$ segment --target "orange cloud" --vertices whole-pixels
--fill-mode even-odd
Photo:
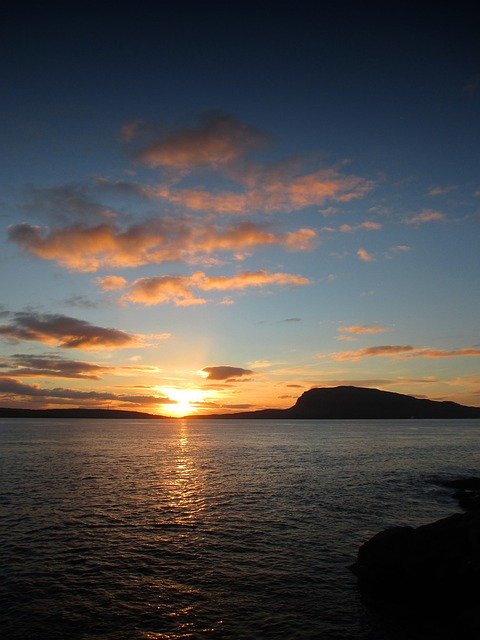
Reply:
[[[158,218],[122,229],[116,223],[91,226],[77,224],[51,230],[26,223],[10,226],[8,238],[30,253],[44,260],[52,260],[68,269],[78,271],[95,271],[101,267],[133,267],[149,264],[157,264],[168,261],[203,262],[222,252],[236,253],[260,246],[278,245],[288,250],[303,251],[311,249],[316,235],[314,230],[304,228],[284,234],[271,232],[264,226],[245,221],[225,228],[209,223],[187,219]]]
[[[361,248],[357,250],[357,254],[358,258],[362,261],[368,262],[372,262],[376,260],[373,254],[369,253],[366,249],[362,248]]]
[[[397,358],[436,358],[463,357],[480,357],[480,349],[476,348],[467,348],[450,350],[446,350],[427,348],[419,348],[408,345],[384,345],[370,347],[354,351],[339,352],[332,355],[333,359],[337,361],[357,361],[367,357],[374,357],[379,356]]]
[[[101,349],[107,349],[131,347],[139,344],[138,337],[117,329],[107,328],[93,325],[86,321],[58,314],[37,314],[26,312],[19,312],[11,315],[13,321],[9,324],[0,325],[0,336],[15,341],[38,341],[45,344],[52,344],[62,348]]]
[[[162,276],[158,277],[141,278],[133,282],[130,291],[121,298],[121,302],[131,302],[148,306],[172,302],[177,306],[187,306],[205,304],[206,300],[195,296],[190,287],[191,283],[190,278],[182,276]]]
[[[244,272],[231,276],[210,277],[201,272],[192,275],[192,281],[196,287],[204,291],[215,290],[221,290],[244,289],[250,287],[261,287],[271,284],[301,286],[310,284],[310,280],[305,277],[293,274],[279,273],[271,273],[264,271],[257,271],[255,272]]]
[[[232,162],[246,155],[250,150],[260,147],[265,143],[266,137],[253,127],[240,122],[232,116],[224,115],[216,115],[206,118],[199,127],[185,128],[164,136],[147,147],[140,150],[137,155],[138,159],[143,163],[152,167],[164,167],[183,171],[197,167],[218,167]],[[127,134],[131,132],[128,128]]]
[[[119,276],[111,275],[106,277],[97,278],[96,281],[100,288],[106,291],[110,291],[117,290],[124,288],[127,284],[127,280]]]
[[[375,325],[370,326],[360,325],[350,325],[352,326],[341,327],[337,330],[342,333],[355,334],[371,334],[380,333],[384,332],[389,331],[389,328]]]
[[[418,225],[427,223],[435,221],[440,221],[446,218],[445,214],[438,211],[428,210],[423,210],[422,212],[409,218],[405,218],[401,221],[405,224],[412,225]]]
[[[204,211],[221,214],[250,214],[259,211],[269,213],[300,210],[313,205],[321,205],[328,199],[346,202],[363,196],[373,188],[373,183],[357,176],[343,175],[335,169],[326,169],[299,176],[281,175],[273,175],[262,167],[257,167],[256,172],[250,171],[247,179],[241,171],[234,174],[234,179],[247,183],[244,193],[227,191],[214,193],[203,189],[180,189],[173,191],[167,186],[146,190],[146,194],[195,210]]]
[[[310,283],[309,279],[295,274],[277,273],[271,273],[263,271],[244,272],[231,276],[220,276],[216,277],[208,276],[203,272],[197,272],[189,276],[164,276],[140,278],[132,283],[130,291],[120,298],[122,302],[131,302],[149,306],[171,302],[178,306],[187,306],[207,303],[206,299],[197,296],[192,290],[209,291],[241,290],[251,287],[261,287],[269,285],[285,285],[302,286]]]

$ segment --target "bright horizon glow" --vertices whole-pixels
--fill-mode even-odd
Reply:
[[[159,413],[173,417],[182,417],[193,414],[198,413],[199,409],[197,404],[204,402],[207,397],[212,397],[212,392],[207,392],[200,389],[187,389],[162,387],[158,387],[157,390],[164,394],[177,404],[166,404],[162,405],[162,409]]]

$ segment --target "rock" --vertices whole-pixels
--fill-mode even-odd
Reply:
[[[469,477],[463,478],[454,479],[456,480],[444,481],[442,484],[446,487],[462,490],[480,490],[480,477],[473,476]]]
[[[453,496],[462,508],[468,511],[480,509],[480,478],[475,476],[471,477],[461,478],[449,481],[442,482],[443,486],[450,488],[457,489]]]
[[[480,582],[480,510],[461,514],[456,514],[430,524],[418,527],[393,527],[380,532],[359,548],[357,561],[351,568],[358,577],[360,590],[365,600],[369,604],[399,611],[404,616],[406,610],[417,620],[425,620],[430,628],[433,621],[440,624],[439,638],[446,629],[455,630],[455,638],[480,638],[480,616],[478,606],[478,586]]]

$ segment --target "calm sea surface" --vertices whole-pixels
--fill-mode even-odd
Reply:
[[[6,640],[177,640],[186,638],[239,639],[406,639],[394,626],[379,628],[362,606],[348,565],[354,561],[359,543],[390,524],[422,524],[459,511],[449,492],[436,484],[435,480],[480,472],[480,421],[198,421],[4,420],[0,420],[1,483],[0,488],[1,581],[0,630]]]

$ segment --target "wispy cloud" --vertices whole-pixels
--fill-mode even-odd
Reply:
[[[123,228],[115,224],[102,224],[95,226],[76,224],[52,230],[24,223],[9,227],[9,239],[37,257],[46,260],[51,260],[68,269],[78,271],[95,271],[101,267],[135,267],[148,264],[157,264],[169,261],[192,262],[207,262],[219,254],[229,253],[238,259],[239,253],[263,246],[278,245],[289,251],[306,251],[312,248],[317,233],[312,229],[302,228],[288,233],[275,233],[265,226],[246,221],[231,226],[223,227],[204,221],[185,219],[159,218]]]
[[[423,211],[413,216],[405,218],[401,221],[405,224],[410,225],[419,225],[431,222],[446,220],[445,214],[439,211],[429,210],[423,210]]]
[[[374,334],[386,332],[392,330],[388,327],[376,325],[352,325],[350,326],[343,326],[338,328],[338,332],[342,333],[360,335],[370,334]]]
[[[62,303],[69,306],[82,308],[85,309],[93,309],[98,306],[96,302],[87,298],[87,297],[80,295],[76,295],[70,297],[63,300]]]
[[[93,402],[95,407],[102,406],[106,401],[107,405],[113,401],[121,405],[130,405],[136,407],[141,407],[147,405],[172,404],[174,401],[165,396],[147,395],[139,395],[117,394],[108,392],[86,391],[57,387],[59,388],[47,388],[36,385],[29,385],[9,377],[0,377],[0,398],[14,401],[18,398],[23,398],[27,397],[33,400],[54,401],[56,403],[61,400],[68,404],[72,403],[90,406]]]
[[[337,361],[356,361],[370,357],[388,357],[396,359],[413,358],[429,358],[434,359],[443,358],[466,357],[480,357],[480,349],[474,348],[467,348],[448,350],[437,349],[421,347],[416,347],[409,345],[379,345],[365,348],[353,351],[340,352],[332,354],[332,358]]]
[[[26,341],[36,341],[62,348],[97,349],[110,349],[130,347],[138,345],[139,341],[137,337],[117,329],[97,326],[86,321],[58,314],[38,314],[30,312],[18,312],[10,315],[10,324],[0,324],[0,336],[15,342]]]
[[[53,187],[29,187],[27,191],[27,201],[23,206],[23,210],[26,214],[48,219],[58,223],[74,223],[80,220],[87,222],[110,221],[118,218],[121,214],[112,208],[96,202],[89,193],[86,185],[80,184],[67,184]]]
[[[402,253],[409,252],[412,248],[408,245],[402,244],[397,244],[399,245],[394,245],[390,247],[389,251],[395,253]]]
[[[202,369],[202,373],[208,380],[223,381],[230,381],[241,377],[250,376],[254,373],[252,370],[236,367],[223,365],[221,366],[209,366]]]
[[[177,306],[186,306],[204,304],[208,301],[194,293],[195,289],[203,292],[210,291],[223,291],[242,290],[252,287],[262,287],[273,285],[305,286],[311,282],[301,275],[281,273],[272,273],[264,271],[248,272],[241,272],[232,276],[209,276],[200,271],[189,276],[171,275],[167,276],[149,277],[137,279],[130,286],[129,291],[122,296],[121,301],[142,304],[148,306],[172,302]]]
[[[439,185],[431,187],[428,191],[428,195],[433,197],[438,196],[445,195],[453,191],[457,188],[455,185],[439,186],[437,186]]]
[[[238,173],[234,176],[243,187],[243,192],[232,191],[213,192],[202,189],[179,189],[173,190],[167,186],[163,186],[149,190],[150,195],[193,210],[222,214],[249,214],[259,212],[269,213],[301,210],[310,206],[320,205],[330,199],[342,202],[347,202],[362,197],[373,188],[373,183],[358,176],[346,175],[333,168],[321,170],[301,175],[282,175],[278,172],[272,173],[267,168],[256,166],[244,174]]]
[[[55,355],[43,356],[24,354],[13,354],[15,355],[0,359],[0,368],[3,376],[10,376],[22,378],[27,377],[44,377],[84,379],[97,380],[101,379],[103,374],[111,372],[111,368],[88,362],[64,359],[60,356]]]
[[[363,230],[372,231],[380,230],[383,226],[379,223],[371,221],[365,221],[356,225],[344,224],[340,225],[338,230],[343,233],[352,233]]]

